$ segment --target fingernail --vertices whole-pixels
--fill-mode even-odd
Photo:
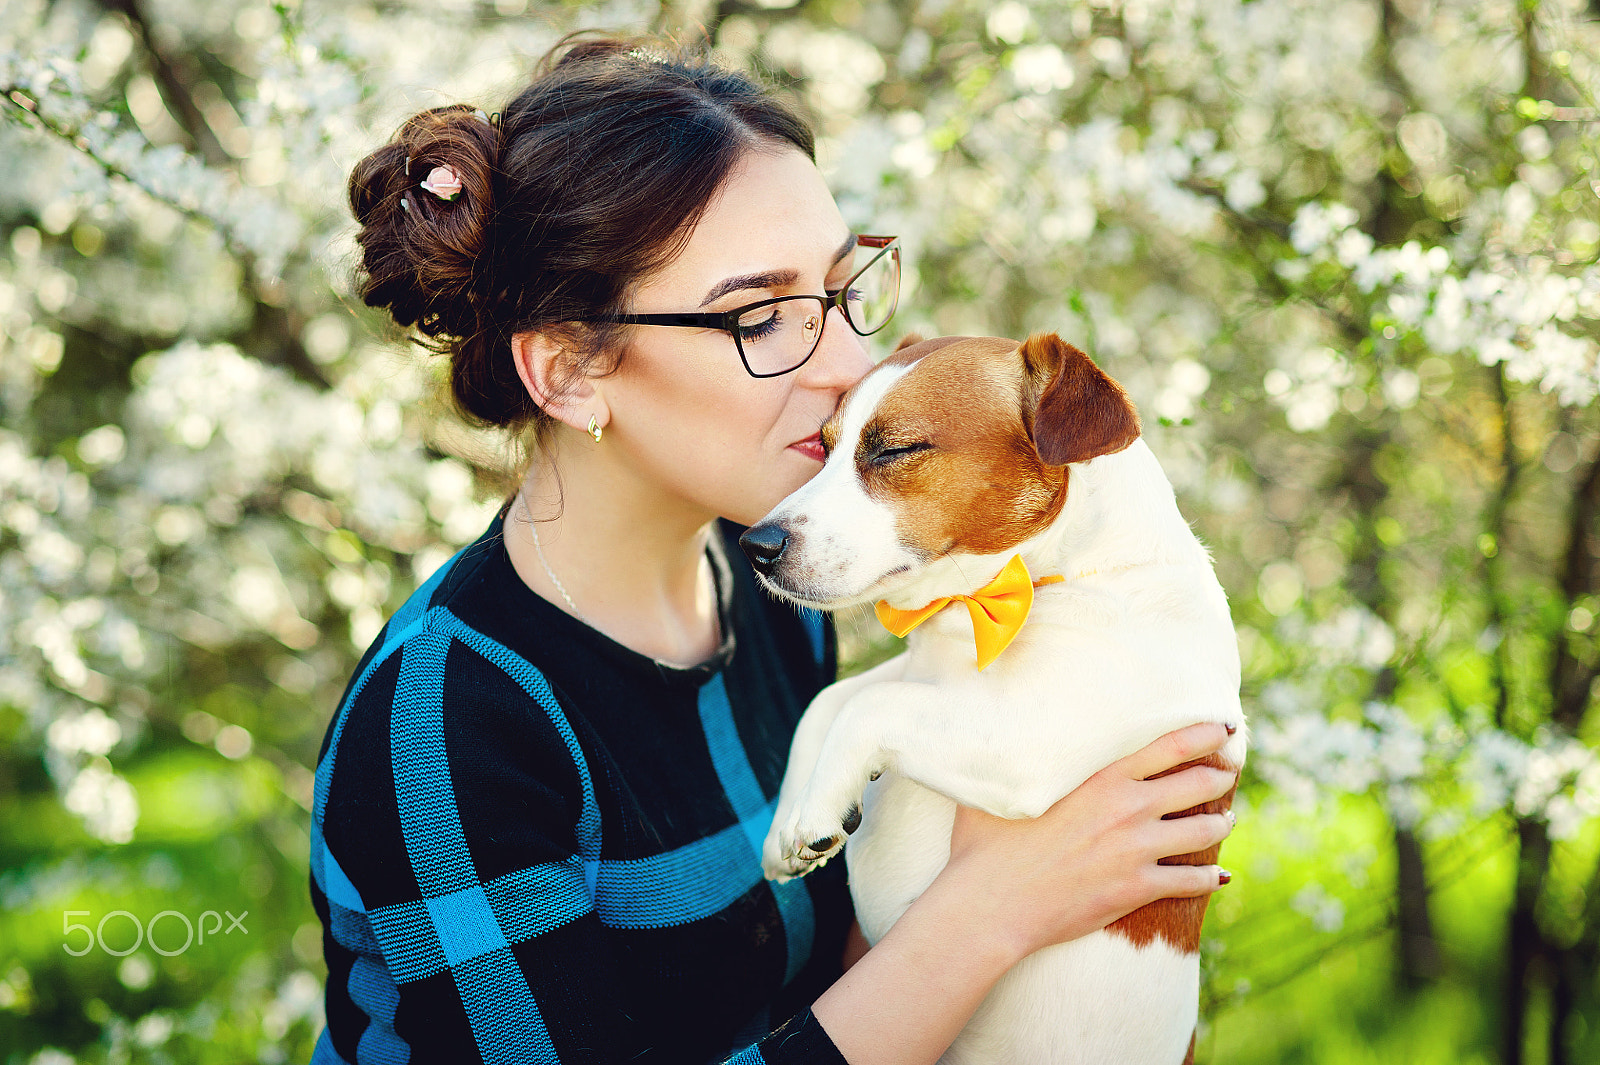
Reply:
[[[1237,730],[1237,726],[1229,723],[1225,723],[1225,728],[1228,735],[1231,735],[1235,734]]]
[[[1227,809],[1224,813],[1230,823],[1230,827],[1236,827],[1237,823],[1237,819],[1236,815],[1232,809]]]
[[[1218,875],[1218,879],[1219,885],[1226,885],[1230,883],[1232,878],[1231,872],[1225,869],[1219,868]]]

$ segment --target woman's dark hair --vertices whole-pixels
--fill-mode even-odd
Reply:
[[[357,290],[366,304],[387,309],[399,326],[415,326],[428,350],[451,356],[451,392],[461,413],[481,424],[515,428],[549,419],[528,396],[511,360],[510,337],[523,329],[557,330],[576,357],[565,379],[615,370],[620,353],[614,325],[571,325],[581,318],[621,312],[631,285],[673,259],[740,156],[752,149],[793,146],[814,159],[814,137],[804,119],[748,77],[648,39],[566,37],[540,64],[531,82],[494,118],[464,104],[428,109],[406,120],[392,140],[357,163],[348,181],[351,208],[361,227]],[[449,202],[417,187],[440,164],[459,173],[462,194]]]

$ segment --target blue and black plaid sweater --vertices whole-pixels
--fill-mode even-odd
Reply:
[[[832,1063],[844,1062],[808,1007],[840,974],[842,944],[852,915],[841,862],[782,886],[763,880],[758,859],[797,718],[834,669],[832,625],[773,602],[759,590],[727,524],[711,551],[719,586],[724,644],[708,662],[686,670],[664,666],[600,635],[529,590],[510,565],[497,518],[478,540],[458,553],[398,610],[364,656],[326,733],[316,771],[310,890],[325,933],[327,1027],[314,1050],[313,1065],[381,1063]]]

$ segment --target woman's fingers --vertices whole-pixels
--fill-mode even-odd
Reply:
[[[1204,723],[1177,730],[1087,779],[1037,819],[1002,819],[968,807],[957,807],[951,842],[951,859],[943,875],[960,885],[1006,883],[1013,908],[1005,917],[1027,950],[1076,938],[1160,897],[1188,898],[1208,895],[1228,880],[1217,866],[1161,865],[1158,860],[1203,852],[1228,836],[1233,820],[1223,813],[1174,816],[1225,796],[1236,783],[1235,772],[1204,764],[1185,765],[1213,755],[1228,742],[1229,733],[1221,723]],[[1085,889],[1062,894],[1063,876]]]
[[[1222,723],[1206,722],[1179,729],[1164,735],[1140,750],[1116,763],[1118,769],[1132,779],[1144,780],[1183,764],[1220,750],[1228,740],[1229,734]]]
[[[1225,813],[1196,814],[1174,819],[1156,822],[1151,829],[1149,848],[1156,858],[1167,858],[1195,853],[1219,844],[1231,834],[1235,821]]]
[[[1237,772],[1203,764],[1193,766],[1178,772],[1144,782],[1152,809],[1163,815],[1173,814],[1196,807],[1222,797],[1236,784]]]
[[[1156,898],[1188,898],[1209,895],[1228,883],[1232,875],[1218,865],[1189,866],[1185,865],[1157,866],[1152,876]]]

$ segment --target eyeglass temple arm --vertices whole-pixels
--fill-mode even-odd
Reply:
[[[573,320],[583,322],[601,322],[617,324],[646,324],[703,328],[727,328],[728,312],[708,312],[704,313],[663,313],[587,316]]]

